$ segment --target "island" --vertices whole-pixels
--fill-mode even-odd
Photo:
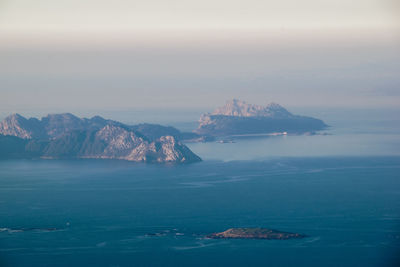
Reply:
[[[259,136],[268,134],[272,135],[303,134],[312,134],[328,127],[322,120],[305,116],[295,115],[291,113],[279,104],[273,103],[264,106],[249,104],[240,100],[234,99],[227,102],[223,107],[217,108],[214,112],[203,114],[200,119],[198,128],[194,132],[200,135],[215,137],[234,136],[238,137],[243,136]]]
[[[95,116],[91,118],[80,118],[69,113],[62,114],[51,114],[41,119],[32,118],[28,119],[18,114],[13,114],[5,118],[0,124],[0,158],[43,158],[47,159],[70,158],[115,159],[139,162],[178,163],[191,163],[201,161],[200,157],[195,154],[185,145],[181,142],[180,138],[185,135],[175,128],[153,124],[143,124],[130,126],[113,120],[107,120],[99,116]],[[193,137],[192,133],[187,136]]]
[[[217,233],[213,233],[205,237],[215,239],[271,239],[282,240],[302,238],[307,237],[301,234],[295,233],[284,232],[270,229],[262,228],[231,228],[225,231]]]

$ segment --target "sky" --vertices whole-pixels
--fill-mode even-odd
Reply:
[[[223,104],[227,99],[239,98],[258,104],[266,104],[272,101],[291,107],[400,107],[400,2],[395,0],[305,0],[301,1],[285,0],[278,1],[260,0],[205,0],[201,1],[181,0],[162,1],[158,0],[136,1],[116,0],[112,1],[96,0],[0,0],[0,112],[19,112],[24,110],[69,111],[79,109],[104,110],[157,108],[208,109]]]
[[[2,0],[1,22],[3,30],[20,32],[45,31],[69,32],[92,31],[105,32],[137,29],[141,30],[156,29],[182,29],[186,30],[222,28],[229,29],[240,29],[271,28],[281,27],[288,28],[318,28],[322,27],[345,28],[376,27],[380,28],[389,27],[397,27],[398,20],[399,2],[395,0],[304,0],[300,1],[290,0],[271,1],[267,0],[195,0],[171,0],[167,1],[153,0],[142,1],[136,0],[27,0]]]

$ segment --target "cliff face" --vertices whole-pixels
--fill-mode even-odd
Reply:
[[[95,117],[91,119],[81,119],[71,114],[57,114],[44,117],[41,121],[35,120],[37,128],[25,128],[28,120],[18,115],[13,115],[8,117],[1,123],[0,148],[7,147],[8,155],[21,155],[22,157],[37,156],[48,158],[89,158],[118,159],[141,162],[166,162],[185,163],[201,161],[202,160],[188,148],[173,136],[160,134],[179,131],[171,127],[172,129],[162,126],[155,126],[149,127],[153,129],[151,138],[131,128],[135,127],[125,125],[121,123],[104,119],[100,117]],[[18,151],[12,151],[11,141],[18,145]],[[7,157],[7,153],[3,153],[3,157]],[[21,146],[25,148],[21,152]],[[9,137],[15,136],[14,140]],[[18,141],[18,139],[27,141]]]
[[[200,161],[201,159],[187,148],[187,147],[180,143],[171,136],[164,136],[154,141],[149,141],[132,131],[118,126],[111,125],[107,125],[98,131],[77,131],[71,132],[61,137],[50,142],[44,149],[43,156],[51,158],[62,158],[67,157],[86,158],[119,159],[140,162],[170,162],[183,163]]]
[[[233,100],[226,103],[226,105],[217,109],[211,113],[203,114],[199,121],[199,125],[195,132],[199,134],[214,136],[241,135],[250,134],[260,134],[276,132],[285,132],[298,134],[308,132],[321,130],[325,128],[326,124],[321,120],[309,117],[294,115],[278,104],[272,103],[264,107],[256,105],[248,104],[246,102],[238,100]]]
[[[43,130],[41,124],[39,120],[34,118],[29,119],[29,120],[25,118],[18,114],[12,114],[4,119],[0,124],[0,134],[7,135],[16,136],[24,139],[28,139],[40,137],[43,135]]]

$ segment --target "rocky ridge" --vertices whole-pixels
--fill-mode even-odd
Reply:
[[[263,134],[281,132],[285,132],[291,134],[300,134],[322,130],[328,126],[321,120],[304,116],[295,115],[291,113],[283,107],[275,103],[271,103],[265,106],[254,105],[235,99],[229,101],[223,106],[210,113],[203,114],[200,118],[198,127],[194,132],[200,135],[215,136],[248,135],[249,134]]]
[[[49,115],[41,119],[27,119],[18,114],[14,114],[8,117],[0,123],[0,149],[4,148],[0,157],[31,157],[54,158],[89,158],[118,159],[141,162],[163,162],[186,163],[200,161],[201,159],[175,137],[180,133],[175,128],[158,125],[147,125],[145,135],[134,126],[130,126],[111,120],[106,120],[98,116],[88,119],[82,119],[68,113]],[[168,135],[171,131],[174,135]]]

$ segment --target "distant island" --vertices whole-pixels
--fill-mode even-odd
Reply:
[[[204,114],[200,118],[198,127],[194,132],[200,135],[215,137],[222,136],[247,135],[264,134],[278,133],[285,134],[299,134],[312,133],[326,128],[328,126],[321,120],[310,117],[295,115],[291,113],[277,103],[271,103],[266,106],[253,105],[236,99],[227,102],[225,106],[218,108],[213,112]]]
[[[207,236],[207,238],[218,239],[273,239],[282,240],[298,238],[303,238],[307,236],[301,234],[295,233],[283,232],[275,230],[263,228],[231,228],[223,232],[214,233]]]
[[[193,133],[183,133],[174,128],[153,124],[142,124],[131,126],[112,120],[107,120],[99,116],[91,118],[79,118],[69,113],[62,114],[51,114],[41,119],[31,118],[27,119],[18,114],[10,115],[0,123],[0,158],[46,158],[50,159],[61,158],[84,158],[107,159],[116,159],[140,162],[177,163],[188,163],[201,161],[201,159],[179,140],[183,137],[187,138],[198,137]]]
[[[13,114],[5,118],[0,124],[0,158],[45,158],[49,159],[64,158],[80,158],[117,159],[140,162],[157,162],[188,163],[201,161],[200,157],[194,154],[183,142],[203,142],[217,140],[221,142],[232,142],[220,138],[231,137],[300,134],[313,134],[317,131],[325,129],[327,125],[321,120],[310,117],[294,115],[278,104],[272,103],[266,106],[253,105],[237,99],[233,99],[211,113],[203,114],[200,119],[198,128],[192,132],[182,132],[173,127],[145,123],[134,125],[127,125],[117,121],[105,119],[99,116],[95,116],[91,118],[80,118],[70,113],[56,114],[50,114],[40,119],[34,118],[26,118],[18,114]]]

